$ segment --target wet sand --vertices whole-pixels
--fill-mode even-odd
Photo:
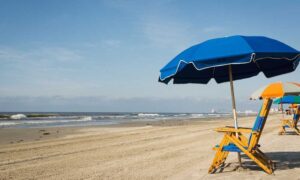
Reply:
[[[222,134],[214,132],[214,128],[233,124],[231,119],[220,119],[199,121],[195,120],[189,121],[148,122],[106,127],[80,127],[13,129],[0,129],[0,179],[242,179],[281,179],[285,178],[292,179],[300,179],[300,145],[299,136],[293,134],[281,136],[277,135],[280,115],[273,115],[269,118],[260,142],[261,148],[277,165],[274,175],[268,175],[250,161],[243,157],[245,169],[236,169],[236,154],[232,153],[227,160],[227,166],[222,173],[207,174],[208,168],[214,156],[213,146],[221,140]],[[240,126],[251,127],[255,117],[240,118]]]

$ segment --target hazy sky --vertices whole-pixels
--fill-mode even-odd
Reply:
[[[176,112],[180,111],[201,112],[214,108],[223,112],[231,108],[229,83],[217,84],[212,80],[208,85],[165,85],[157,82],[160,68],[180,52],[190,46],[211,38],[234,35],[262,35],[277,39],[299,50],[300,46],[300,18],[299,13],[300,1],[269,0],[232,0],[225,1],[209,0],[205,1],[161,0],[154,1],[142,0],[105,0],[101,1],[91,0],[86,1],[72,0],[0,0],[0,85],[0,111],[171,111]],[[263,74],[247,79],[235,81],[236,98],[238,99],[238,107],[242,110],[250,108],[254,110],[258,109],[257,104],[248,100],[249,95],[255,90],[261,86],[274,81],[299,81],[300,73],[299,67],[295,72],[269,79],[265,78]]]

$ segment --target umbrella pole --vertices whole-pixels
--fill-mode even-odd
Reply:
[[[229,77],[230,81],[231,95],[232,103],[232,107],[234,122],[235,129],[238,129],[237,115],[236,108],[235,98],[234,91],[233,81],[232,72],[232,67],[233,66],[229,65]],[[236,153],[238,154],[238,157],[239,165],[242,166],[241,158],[240,153],[241,152]],[[237,138],[238,137],[238,133],[236,133]]]
[[[282,97],[281,99],[281,104],[280,102],[281,107],[282,117],[283,120],[284,118],[284,113],[282,101]]]

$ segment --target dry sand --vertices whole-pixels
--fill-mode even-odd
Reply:
[[[218,119],[207,121],[175,121],[171,123],[158,123],[151,125],[134,125],[106,127],[58,128],[36,129],[0,129],[0,179],[156,179],[262,179],[300,179],[300,145],[299,136],[293,134],[281,136],[277,135],[279,123],[278,115],[273,115],[269,118],[260,142],[262,150],[278,164],[274,175],[268,175],[250,161],[243,158],[246,168],[235,170],[236,165],[236,154],[232,153],[226,162],[228,167],[221,173],[207,174],[208,168],[214,156],[213,146],[221,140],[222,134],[214,132],[213,128],[232,125],[232,119]],[[240,126],[251,127],[255,117],[240,118]]]

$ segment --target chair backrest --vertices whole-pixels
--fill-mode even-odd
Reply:
[[[263,103],[259,112],[256,118],[254,125],[252,129],[253,132],[259,132],[257,133],[251,133],[248,142],[248,148],[251,149],[256,146],[259,141],[261,134],[264,128],[264,126],[266,122],[269,112],[270,109],[272,104],[272,99],[267,98],[263,100]]]
[[[298,105],[294,113],[293,120],[296,124],[299,120],[300,114],[300,105]]]

